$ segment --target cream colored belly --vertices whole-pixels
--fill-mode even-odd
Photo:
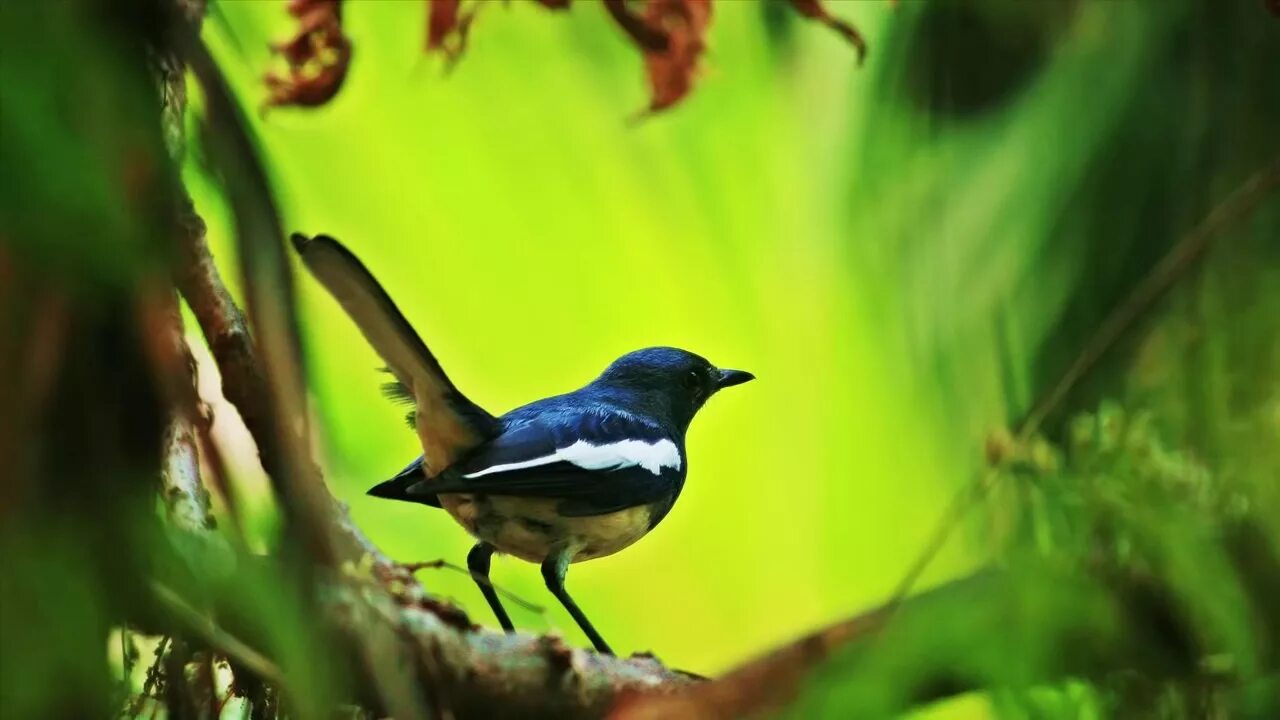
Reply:
[[[503,496],[477,496],[457,494],[443,494],[438,497],[443,508],[474,536],[493,545],[499,552],[510,554],[530,562],[539,563],[555,548],[567,547],[573,550],[572,562],[577,562],[610,555],[632,544],[649,531],[651,510],[647,504],[603,515],[583,517],[564,517],[555,512],[560,500]]]

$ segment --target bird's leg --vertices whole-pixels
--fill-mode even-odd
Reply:
[[[541,566],[543,576],[549,590],[558,599],[591,641],[596,650],[601,653],[612,655],[611,649],[567,592],[564,583],[572,553],[569,549],[562,547],[552,552],[543,562]]]
[[[478,543],[472,548],[467,557],[467,566],[480,590],[493,611],[501,627],[508,633],[514,632],[514,626],[501,602],[495,589],[489,580],[490,562],[495,549],[492,545],[482,541]]]

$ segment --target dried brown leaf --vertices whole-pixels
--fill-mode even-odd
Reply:
[[[643,50],[651,89],[649,112],[657,112],[675,105],[689,93],[698,70],[699,60],[706,47],[705,36],[712,18],[712,4],[710,0],[647,0],[642,18],[647,27],[665,35],[667,40],[665,49],[649,49],[637,40]]]
[[[643,54],[650,90],[648,113],[658,112],[676,105],[689,94],[699,71],[713,10],[713,0],[602,0],[603,7]],[[327,102],[340,90],[349,66],[353,45],[341,30],[341,0],[291,0],[288,11],[298,19],[298,30],[292,39],[272,46],[288,63],[287,74],[268,73],[265,80],[270,92],[266,105],[318,106]],[[465,52],[471,27],[480,9],[493,0],[427,0],[426,52],[442,54],[451,66]],[[822,0],[788,0],[798,13],[834,29],[857,49],[859,64],[864,60],[868,46],[856,27],[829,14]],[[543,7],[556,10],[568,9],[572,0],[530,0]]]
[[[450,65],[456,62],[465,51],[471,27],[480,9],[488,4],[492,4],[493,0],[474,0],[464,5],[464,0],[427,0],[428,8],[426,42],[427,53],[437,52],[444,55]],[[563,10],[569,7],[571,0],[532,0],[538,4],[552,10]]]
[[[287,9],[298,21],[297,32],[289,40],[272,44],[272,50],[283,56],[289,66],[286,74],[270,72],[263,78],[269,92],[265,106],[283,106],[287,105],[313,107],[325,104],[335,96],[345,80],[352,53],[352,43],[343,33],[341,25],[341,0],[291,0]]]
[[[464,12],[462,0],[428,0],[427,53],[436,52],[443,54],[450,65],[457,61],[465,50],[471,26],[479,10],[480,5],[474,4]]]
[[[662,29],[650,26],[645,19],[630,9],[627,0],[603,0],[603,5],[611,16],[627,34],[642,50],[661,51],[666,51],[668,46],[667,34]]]
[[[802,15],[822,23],[836,31],[857,49],[859,65],[864,61],[867,53],[867,45],[865,40],[857,29],[852,25],[829,14],[821,0],[790,0],[793,7]]]

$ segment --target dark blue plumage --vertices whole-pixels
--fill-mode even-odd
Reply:
[[[634,506],[653,505],[651,527],[663,518],[680,492],[687,473],[685,435],[691,418],[707,397],[722,387],[751,379],[747,373],[717,370],[697,355],[673,348],[650,348],[625,355],[590,384],[578,390],[530,403],[499,417],[500,433],[433,479],[424,477],[421,456],[390,480],[371,489],[369,494],[439,507],[438,493],[476,493],[560,499],[559,510],[566,516],[601,515]],[[597,448],[619,446],[648,455],[653,461],[648,468],[621,453],[622,464],[588,468],[567,458],[522,468],[520,464],[551,456],[581,443]],[[509,469],[468,477],[503,466]],[[660,454],[667,463],[655,464]]]
[[[590,388],[571,394],[543,400],[519,408],[499,419],[503,432],[433,480],[424,478],[421,456],[390,481],[374,488],[370,494],[439,506],[438,494],[452,492],[497,494],[562,499],[558,509],[567,516],[598,515],[638,505],[662,502],[669,507],[682,487],[687,470],[682,435],[608,404],[592,400]],[[638,465],[588,469],[564,459],[518,470],[498,472],[471,478],[465,477],[489,468],[520,463],[551,456],[582,441],[599,446],[630,440],[657,442],[664,439],[672,440],[680,458],[679,468],[664,467],[656,474]]]

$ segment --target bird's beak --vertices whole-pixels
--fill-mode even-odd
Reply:
[[[736,385],[742,384],[755,379],[754,375],[745,371],[729,369],[720,369],[719,375],[716,385],[717,390]]]

